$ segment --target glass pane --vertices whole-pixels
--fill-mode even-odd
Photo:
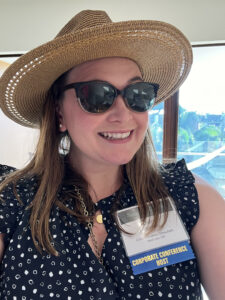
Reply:
[[[188,163],[189,168],[195,173],[206,179],[210,183],[221,192],[225,199],[225,102],[224,89],[225,67],[225,46],[211,46],[209,47],[198,47],[193,49],[194,57],[194,63],[190,75],[180,90],[179,128],[178,137],[178,158],[184,157]]]
[[[151,132],[154,144],[159,160],[162,161],[162,157],[163,141],[163,126],[164,110],[164,106],[163,102],[154,107],[149,113],[149,125]]]

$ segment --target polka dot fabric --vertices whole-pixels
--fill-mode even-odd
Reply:
[[[129,261],[124,249],[120,234],[110,213],[112,205],[116,198],[116,194],[101,200],[96,204],[96,208],[102,211],[104,224],[108,233],[103,249],[102,254],[104,261],[104,267],[99,263],[87,242],[89,232],[84,226],[79,224],[74,217],[54,207],[51,213],[50,222],[50,228],[54,241],[54,245],[61,254],[57,257],[45,253],[41,255],[35,248],[32,241],[28,222],[29,218],[29,210],[24,209],[32,201],[37,187],[34,179],[20,181],[16,187],[23,200],[23,205],[20,205],[14,196],[11,187],[6,188],[1,196],[4,200],[0,207],[0,231],[6,233],[5,238],[6,247],[1,267],[0,286],[0,299],[17,299],[30,300],[34,299],[93,300],[130,300],[141,299],[145,300],[162,299],[176,299],[197,300],[202,299],[198,269],[196,260],[191,260],[137,275],[133,275]],[[198,220],[199,212],[197,194],[193,184],[194,178],[187,169],[183,160],[175,164],[167,166],[162,175],[166,185],[177,206],[180,215],[189,233]],[[121,206],[125,208],[137,204],[130,185],[122,192],[120,198]]]
[[[14,171],[15,169],[15,168],[0,164],[0,179],[1,177],[1,176],[5,176],[5,175]]]

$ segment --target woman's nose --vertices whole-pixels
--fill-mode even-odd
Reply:
[[[110,121],[119,121],[117,122],[127,121],[132,118],[132,111],[128,109],[124,100],[122,96],[120,95],[118,95],[114,101],[114,102],[111,108],[109,109],[108,114],[109,114],[108,116]]]

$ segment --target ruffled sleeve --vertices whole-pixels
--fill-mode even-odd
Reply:
[[[5,165],[0,164],[0,179],[3,175],[4,176],[10,173],[15,171],[15,168]]]
[[[178,211],[185,226],[190,235],[192,229],[198,221],[199,215],[199,203],[197,191],[194,184],[195,179],[191,171],[188,169],[184,159],[183,159],[175,163],[170,164],[163,166],[162,171],[162,177],[165,184],[170,194],[174,201]]]
[[[6,245],[8,244],[19,222],[21,215],[23,212],[22,207],[23,209],[23,205],[19,202],[14,193],[13,185],[12,184],[8,184],[0,194],[0,233],[4,233],[5,235],[4,241]],[[7,174],[14,171],[16,169],[6,166],[2,166],[1,164],[1,172],[0,183],[2,182]]]

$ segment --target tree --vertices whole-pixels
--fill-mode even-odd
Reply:
[[[221,141],[222,135],[221,129],[217,127],[214,125],[208,125],[203,127],[194,133],[194,136],[196,140],[203,141]]]

